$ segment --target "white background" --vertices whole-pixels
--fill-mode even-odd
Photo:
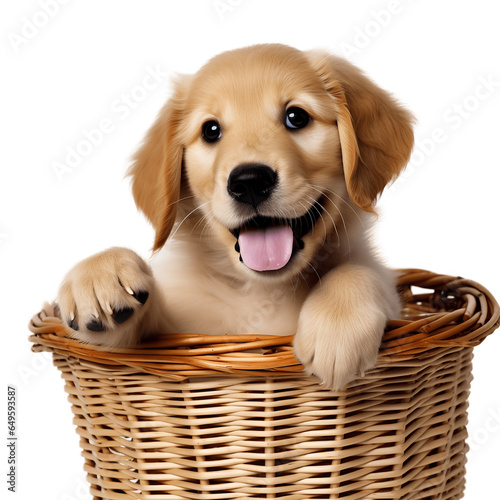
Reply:
[[[500,297],[498,219],[500,82],[498,14],[489,0],[465,2],[447,0],[307,1],[221,0],[217,9],[212,0],[198,1],[65,0],[26,0],[1,4],[1,113],[0,243],[2,334],[2,423],[4,419],[7,383],[18,387],[18,499],[69,500],[90,498],[85,490],[78,440],[60,377],[45,355],[31,354],[26,323],[45,301],[53,299],[63,274],[80,259],[113,245],[129,246],[147,258],[154,236],[144,217],[137,212],[124,176],[130,157],[167,96],[169,74],[193,72],[210,57],[224,50],[260,42],[281,42],[303,49],[323,47],[346,56],[383,87],[391,91],[417,116],[417,147],[409,170],[383,195],[376,239],[387,262],[394,267],[416,267],[475,279]],[[469,454],[466,500],[498,499],[500,431],[500,331],[475,350],[474,379],[470,401],[470,432],[472,450]],[[103,122],[109,127],[100,144],[95,145],[78,165],[58,178],[52,165],[65,162],[68,148],[76,148],[89,132]],[[7,449],[1,446],[2,498],[6,498]],[[150,70],[157,71],[157,87],[139,88]],[[6,436],[6,425],[2,424],[0,436]]]

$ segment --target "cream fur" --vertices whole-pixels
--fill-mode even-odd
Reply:
[[[135,345],[143,336],[169,332],[295,334],[294,351],[309,373],[316,375],[328,387],[338,390],[374,365],[387,319],[399,315],[399,302],[392,273],[379,261],[370,246],[368,235],[376,201],[386,184],[396,177],[408,161],[413,142],[412,116],[349,62],[321,52],[304,52],[282,45],[259,45],[221,54],[207,63],[197,74],[178,78],[172,98],[167,102],[134,159],[131,171],[135,201],[156,228],[155,254],[149,265],[131,250],[114,248],[85,260],[69,272],[60,288],[59,302],[63,318],[77,328],[73,335],[83,341],[114,347]],[[258,207],[261,216],[293,218],[304,215],[318,198],[325,209],[311,231],[303,237],[304,247],[282,270],[259,273],[242,264],[234,247],[236,240],[229,230],[241,225],[253,215],[249,206],[243,206],[227,195],[227,177],[236,166],[253,162],[265,163],[277,172],[280,180],[270,199]],[[304,108],[313,119],[304,129],[290,132],[283,124],[283,114],[290,105]],[[218,120],[223,134],[218,142],[210,145],[201,138],[201,126],[208,120]],[[133,315],[120,325],[112,316],[122,308],[133,308]],[[105,332],[90,332],[86,326],[92,319],[101,321]],[[148,291],[149,298],[142,306],[130,292]]]

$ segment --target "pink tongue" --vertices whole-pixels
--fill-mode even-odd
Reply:
[[[240,232],[239,239],[240,252],[243,262],[250,268],[257,271],[268,271],[280,269],[286,265],[290,259],[293,247],[293,234],[292,229],[288,226],[280,226],[261,229],[250,229]]]

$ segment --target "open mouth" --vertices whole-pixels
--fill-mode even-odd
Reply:
[[[323,206],[318,199],[303,216],[293,219],[288,219],[259,216],[254,217],[238,228],[229,230],[237,240],[235,250],[240,253],[240,260],[248,267],[256,271],[275,271],[281,269],[287,265],[297,251],[304,248],[303,237],[311,231],[315,225],[323,210]]]

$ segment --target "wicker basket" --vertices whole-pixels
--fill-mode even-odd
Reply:
[[[416,270],[403,270],[400,276],[400,288],[405,304],[403,320],[389,322],[376,367],[345,390],[333,393],[323,389],[314,378],[303,376],[301,366],[292,354],[291,337],[174,335],[131,349],[110,353],[65,337],[67,331],[58,316],[57,307],[47,305],[30,323],[34,351],[53,351],[54,363],[62,372],[81,443],[90,490],[94,499],[214,500],[233,499],[457,499],[463,496],[465,482],[467,403],[471,379],[472,349],[499,325],[499,305],[487,290],[472,281]],[[415,287],[431,289],[418,292]]]

